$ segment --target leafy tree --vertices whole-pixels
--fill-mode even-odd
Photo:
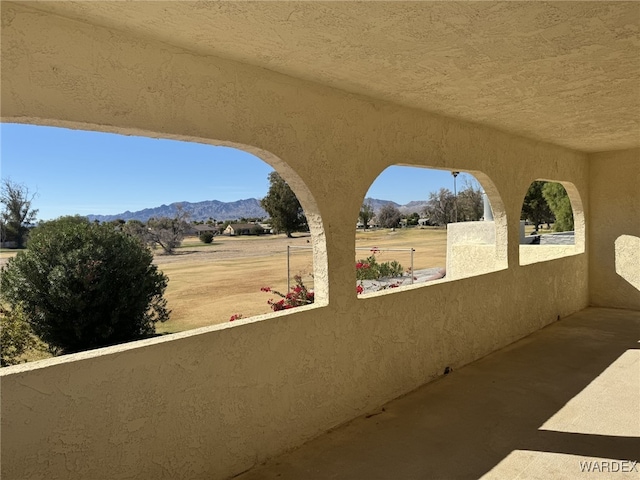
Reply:
[[[9,179],[3,179],[0,191],[0,202],[3,206],[3,210],[0,215],[1,219],[2,234],[1,235],[2,239],[13,240],[16,242],[18,248],[23,248],[31,225],[35,222],[38,210],[32,208],[32,202],[36,194],[31,194],[26,186],[14,182]]]
[[[437,225],[445,225],[456,221],[456,198],[452,191],[446,188],[442,188],[436,192],[431,192],[424,211],[425,215],[429,217],[430,223]],[[483,206],[482,191],[479,185],[476,183],[467,182],[464,189],[457,193],[457,211],[458,221],[477,221],[481,219],[484,212]]]
[[[154,247],[159,246],[168,254],[172,254],[175,248],[179,247],[184,239],[185,233],[189,226],[188,222],[189,214],[179,204],[176,208],[176,215],[172,218],[166,217],[152,218],[147,221],[146,228],[143,238],[149,244]]]
[[[262,207],[270,215],[273,228],[277,231],[282,231],[286,233],[288,237],[292,237],[292,232],[301,230],[307,228],[307,221],[302,208],[296,196],[289,186],[276,171],[269,173],[268,180],[269,178],[270,186],[268,193],[260,202]]]
[[[448,189],[441,187],[439,191],[430,193],[427,205],[424,209],[424,213],[429,217],[431,223],[435,225],[444,225],[451,223],[455,220],[455,198],[452,192]]]
[[[381,209],[377,217],[380,225],[385,228],[392,228],[396,227],[399,223],[402,216],[399,210],[391,203],[386,203]]]
[[[574,223],[573,212],[570,200],[565,189],[560,183],[554,182],[546,182],[542,188],[542,195],[547,204],[555,217],[554,227],[554,231],[560,232],[565,231],[570,231],[574,229]]]
[[[256,224],[251,228],[250,233],[253,235],[262,235],[264,232],[264,228],[258,224]]]
[[[1,293],[3,300],[12,309],[20,308],[35,334],[52,347],[64,353],[74,352],[138,339],[154,333],[156,322],[168,320],[169,314],[163,294],[169,280],[152,264],[153,256],[149,249],[132,237],[116,230],[109,224],[97,225],[82,217],[65,217],[39,225],[31,234],[28,249],[19,253],[1,269]]]
[[[374,215],[374,209],[372,205],[369,201],[365,201],[363,204],[361,209],[359,213],[359,218],[363,225],[365,230],[369,228],[369,223],[372,219]]]
[[[467,182],[464,189],[459,192],[457,200],[458,206],[458,221],[478,221],[483,217],[484,209],[481,187],[474,182]]]
[[[163,249],[165,253],[170,254],[174,253],[175,248],[180,246],[184,237],[185,227],[180,224],[175,218],[163,217],[157,218],[150,218],[147,223],[146,239],[149,244],[154,247],[159,246]]]
[[[554,221],[554,215],[543,195],[542,191],[544,186],[548,182],[540,181],[534,181],[530,186],[525,196],[521,212],[521,220],[529,220],[535,225],[536,231],[540,224],[545,223],[549,224]]]
[[[145,224],[141,221],[136,219],[131,219],[126,222],[121,228],[123,232],[141,241],[142,244],[147,245],[148,243],[147,232],[147,228]]]
[[[418,212],[414,212],[407,216],[407,225],[412,226],[417,226],[419,221],[420,216]]]
[[[126,224],[126,221],[122,219],[117,219],[112,221],[107,223],[111,224],[116,230],[123,230]],[[95,223],[101,223],[99,222],[95,221],[97,222]]]

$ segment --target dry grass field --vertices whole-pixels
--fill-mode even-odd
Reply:
[[[267,236],[215,237],[213,244],[204,245],[195,238],[187,238],[175,255],[156,255],[155,263],[170,279],[165,296],[172,311],[170,321],[157,326],[158,333],[170,333],[228,321],[233,314],[242,314],[245,318],[271,311],[267,301],[275,295],[259,291],[261,287],[267,286],[285,293],[287,289],[286,246],[310,246],[308,235],[299,234],[292,240],[283,235]],[[306,284],[312,286],[312,250],[295,250],[291,257],[291,274],[302,274]]]
[[[267,299],[279,299],[272,294],[261,292],[260,287],[269,286],[285,293],[287,282],[286,255],[287,245],[309,247],[308,236],[289,239],[282,235],[255,237],[216,237],[212,245],[204,245],[194,238],[185,240],[177,255],[157,255],[155,262],[170,279],[165,296],[172,311],[171,320],[156,327],[159,333],[170,333],[228,321],[232,314],[241,314],[245,317],[271,312]],[[414,269],[445,267],[446,243],[446,229],[416,229],[391,230],[385,229],[357,232],[355,246],[367,248],[356,252],[354,259],[365,258],[371,254],[369,248],[376,247],[382,250],[377,256],[380,262],[398,260],[406,270],[410,265],[409,252],[386,252],[384,248],[414,248]],[[312,250],[291,250],[291,275],[301,274],[307,286],[313,287],[312,270]]]
[[[157,251],[154,261],[170,279],[165,295],[172,311],[170,320],[157,326],[158,333],[171,333],[229,321],[230,316],[241,313],[245,318],[272,311],[266,301],[271,298],[280,299],[270,293],[260,292],[261,287],[266,286],[286,293],[287,280],[286,245],[305,248],[291,250],[291,276],[301,274],[307,287],[313,287],[313,265],[309,234],[296,234],[296,238],[290,239],[283,235],[247,236],[235,237],[217,236],[212,244],[205,245],[195,237],[186,238],[174,255],[164,255]],[[410,266],[410,252],[388,252],[387,248],[414,248],[414,269],[445,267],[446,243],[446,230],[434,228],[410,228],[393,231],[386,229],[360,231],[356,232],[356,248],[365,248],[355,252],[354,260],[369,257],[372,246],[382,250],[376,255],[379,262],[398,260],[406,271]],[[8,258],[15,255],[15,251],[1,251],[0,256],[0,265],[5,264]]]
[[[414,248],[414,270],[437,267],[445,267],[446,249],[446,228],[428,227],[425,228],[416,228],[398,229],[394,231],[387,229],[360,231],[356,232],[356,259],[366,258],[370,253],[370,247],[376,247],[382,250],[377,256],[379,262],[398,260],[406,270],[410,264],[410,252],[387,252],[383,249],[405,249]]]

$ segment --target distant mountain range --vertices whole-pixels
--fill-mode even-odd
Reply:
[[[386,200],[376,199],[368,197],[364,200],[372,205],[375,213],[378,213],[385,204],[390,204],[396,207],[401,213],[405,214],[409,214],[414,212],[421,213],[424,209],[427,204],[427,201],[410,201],[409,203],[402,205],[392,201]]]
[[[268,217],[268,213],[260,206],[260,202],[256,197],[232,202],[224,202],[216,200],[211,200],[193,203],[189,202],[179,202],[141,210],[133,212],[129,211],[113,215],[87,215],[90,221],[97,220],[101,222],[106,222],[121,219],[126,221],[135,219],[145,222],[153,217],[171,217],[175,215],[177,206],[181,205],[184,210],[190,214],[190,221],[205,221],[211,218],[219,221],[232,220],[242,218],[259,218]],[[387,200],[368,198],[364,200],[370,202],[376,213],[385,205],[390,203],[405,214],[422,211],[427,202],[423,201],[413,201],[403,205]]]
[[[153,217],[173,217],[176,212],[177,206],[181,205],[184,210],[190,214],[190,220],[195,221],[205,221],[211,218],[222,221],[238,219],[243,217],[248,218],[257,217],[259,218],[268,216],[265,210],[261,207],[258,199],[252,198],[229,202],[224,202],[216,200],[211,200],[193,203],[189,202],[177,202],[167,205],[163,205],[156,207],[133,212],[129,211],[113,215],[87,215],[90,221],[98,220],[104,222],[120,219],[127,221],[135,219],[145,222]]]

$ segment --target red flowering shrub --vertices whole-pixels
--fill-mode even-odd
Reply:
[[[377,246],[370,249],[371,255],[365,259],[358,260],[356,263],[356,280],[377,280],[384,277],[397,277],[403,275],[403,266],[395,260],[391,262],[378,263],[376,257],[381,251]]]
[[[305,286],[300,276],[296,275],[294,278],[296,283],[287,294],[282,294],[281,292],[274,290],[267,286],[261,288],[261,292],[273,293],[282,298],[277,301],[270,299],[267,302],[271,307],[273,311],[280,311],[314,303],[314,292]],[[243,314],[235,314],[230,317],[229,322],[243,318]],[[357,294],[360,294],[364,292],[364,287],[361,285],[357,285],[356,290]]]
[[[261,288],[261,291],[274,293],[282,298],[277,301],[269,298],[268,303],[271,307],[273,311],[279,311],[305,305],[312,304],[314,301],[314,292],[307,289],[302,280],[301,276],[297,275],[293,277],[296,283],[287,294],[283,294],[268,287]]]

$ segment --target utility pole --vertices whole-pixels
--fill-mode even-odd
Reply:
[[[453,171],[450,173],[452,173],[454,181],[454,214],[455,218],[454,222],[456,222],[457,224],[458,218],[457,199],[456,178],[459,174],[461,172],[457,171]]]

